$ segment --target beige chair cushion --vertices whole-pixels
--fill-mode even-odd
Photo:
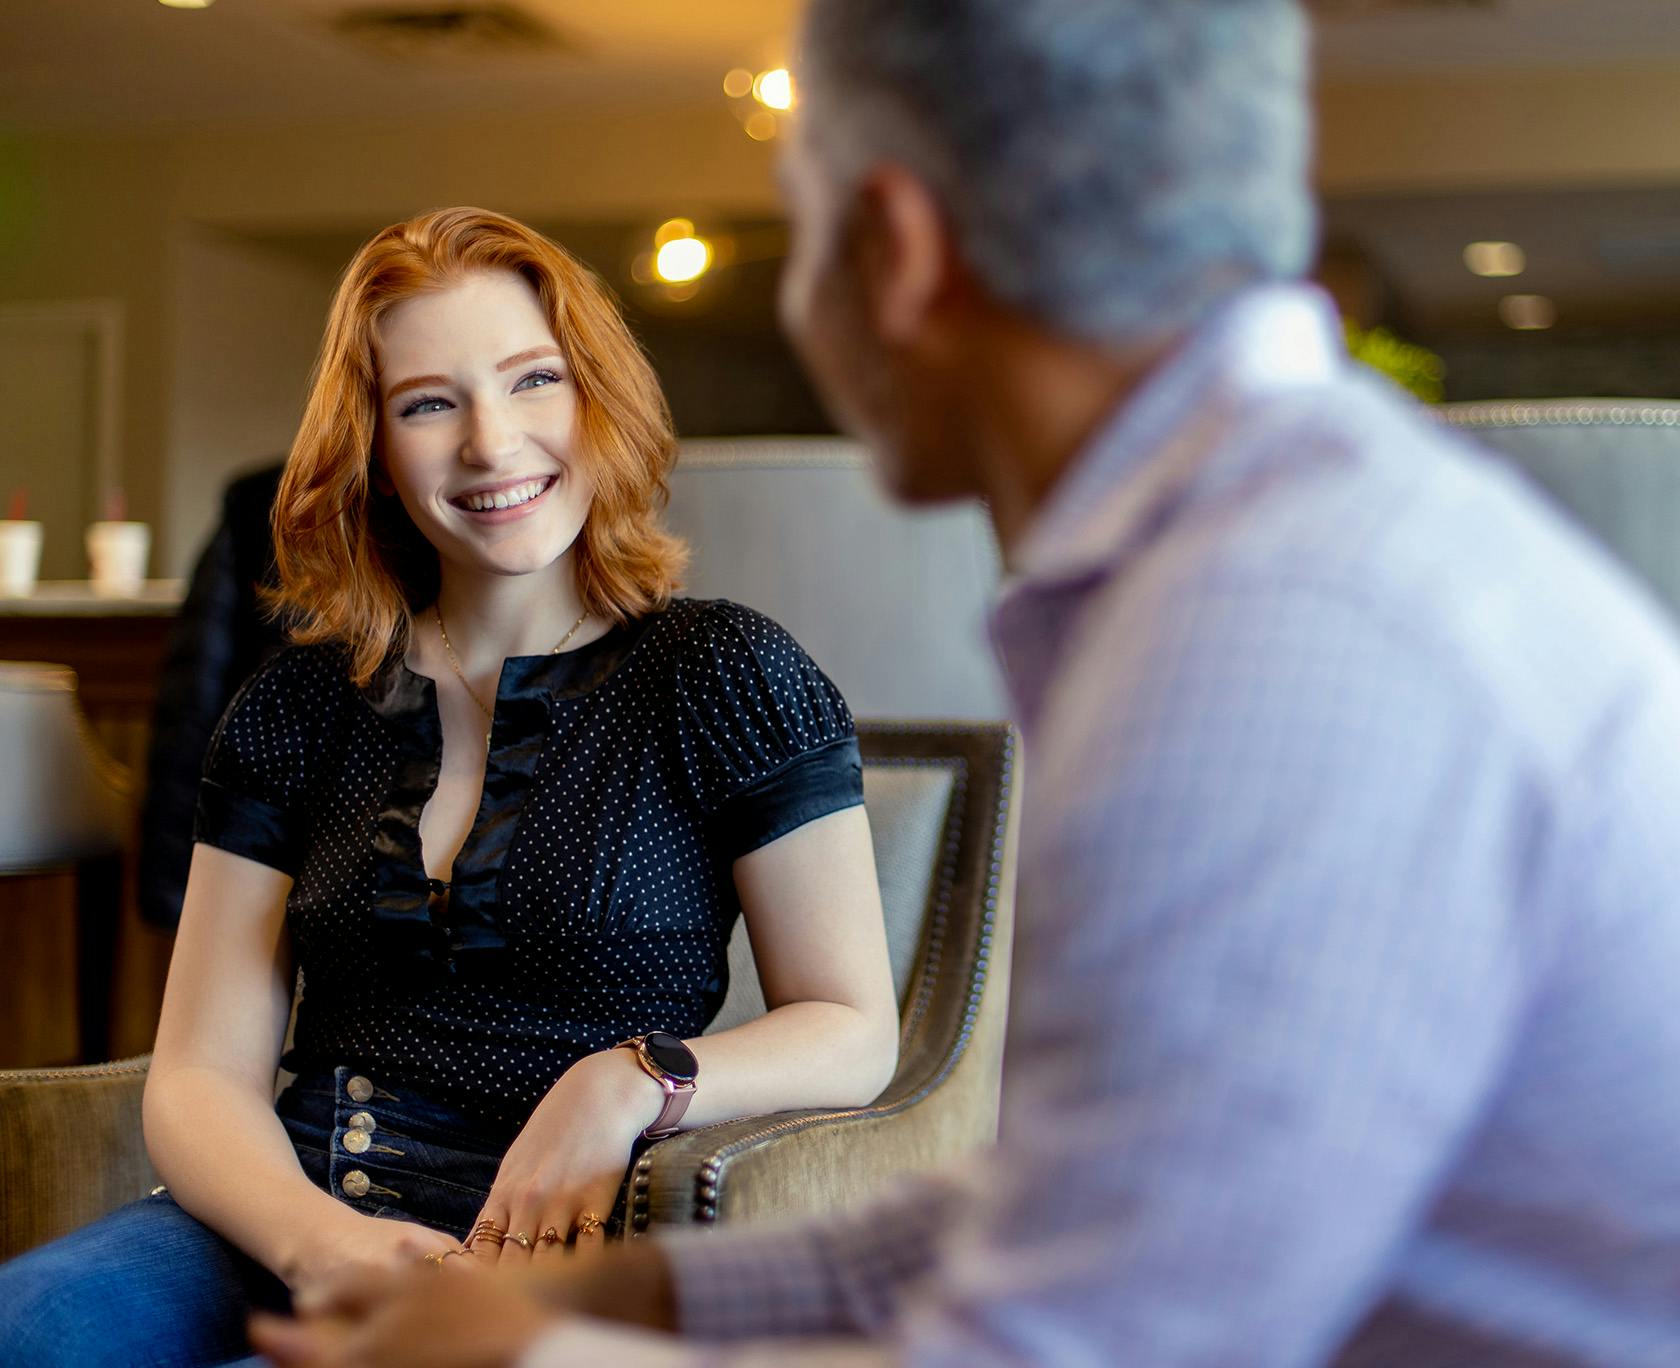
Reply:
[[[956,772],[953,762],[933,761],[867,762],[864,767],[865,804],[869,813],[895,989],[902,1008],[924,934],[929,892],[939,861]],[[729,1030],[766,1012],[744,918],[738,921],[729,947],[730,987],[724,1004],[707,1033]]]

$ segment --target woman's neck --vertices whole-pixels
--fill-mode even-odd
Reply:
[[[437,605],[455,654],[469,673],[497,667],[505,657],[547,654],[577,623],[584,612],[573,574],[573,557],[568,553],[547,572],[512,576],[475,573],[444,565]],[[571,645],[590,635],[591,624],[586,622],[572,637]]]

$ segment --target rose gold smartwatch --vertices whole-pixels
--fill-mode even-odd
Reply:
[[[698,1071],[698,1062],[693,1052],[679,1037],[667,1032],[653,1031],[625,1040],[614,1048],[632,1048],[640,1065],[663,1089],[666,1098],[661,1113],[642,1133],[646,1138],[659,1139],[675,1133],[694,1093]]]

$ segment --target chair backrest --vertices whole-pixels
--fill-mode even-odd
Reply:
[[[93,736],[77,700],[77,676],[68,666],[30,662],[0,662],[0,775],[0,873],[25,872],[63,866],[90,858],[115,855],[122,847],[128,825],[127,798],[131,780]]]
[[[1006,716],[1003,688],[984,633],[985,610],[1001,572],[995,541],[983,509],[972,503],[919,511],[904,510],[881,491],[858,444],[839,438],[766,438],[686,442],[672,481],[667,523],[695,549],[686,591],[697,597],[727,597],[765,613],[788,629],[837,684],[859,717],[992,719]]]
[[[976,1009],[988,975],[992,947],[1006,929],[997,925],[1008,873],[1002,866],[1004,834],[1015,793],[1013,778],[1014,733],[1006,723],[862,723],[859,730],[864,759],[864,783],[902,1025],[900,1077],[891,1092],[952,1064],[962,1048],[961,1023]],[[737,925],[730,947],[731,984],[726,1002],[708,1031],[726,1030],[765,1012],[744,922]]]
[[[1552,401],[1453,404],[1441,407],[1441,416],[1519,467],[1650,583],[1663,603],[1680,615],[1680,403],[1654,400]]]

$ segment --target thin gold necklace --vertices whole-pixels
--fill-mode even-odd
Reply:
[[[469,682],[452,648],[438,605],[434,604],[434,616],[448,660],[469,695],[493,724],[493,708],[485,703]],[[579,630],[589,616],[587,608],[548,654],[558,654]],[[490,738],[487,734],[487,747]]]

